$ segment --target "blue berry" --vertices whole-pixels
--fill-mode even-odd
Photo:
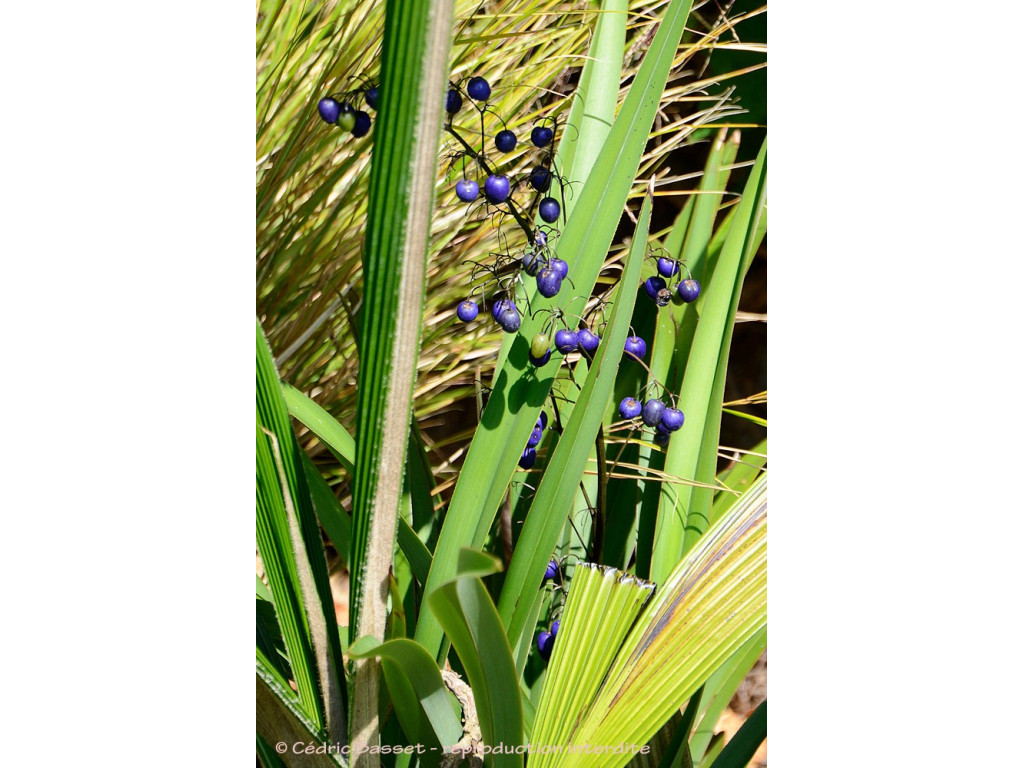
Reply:
[[[524,450],[518,462],[519,466],[524,469],[530,469],[534,464],[536,460],[536,452],[535,448],[529,447]]]
[[[657,259],[657,271],[662,277],[669,278],[675,276],[679,271],[679,264],[675,260],[662,257]]]
[[[549,267],[543,269],[538,273],[536,278],[538,291],[543,297],[550,298],[556,295],[560,290],[563,278],[554,270]]]
[[[541,411],[538,417],[537,423],[542,429],[546,428],[548,421],[548,417],[546,411]]]
[[[546,232],[540,229],[536,229],[534,233],[534,238],[536,245],[540,248],[546,247],[547,243],[548,237]]]
[[[536,276],[542,265],[542,261],[540,257],[532,251],[528,250],[522,258],[522,265],[527,274],[531,276]]]
[[[545,571],[544,576],[545,581],[552,579],[557,575],[558,569],[558,564],[556,560],[551,560],[548,564]]]
[[[471,300],[465,300],[458,305],[457,312],[457,316],[464,322],[470,322],[478,316],[479,309],[476,303]]]
[[[530,363],[536,367],[542,367],[550,360],[551,354],[551,350],[547,349],[542,356],[534,356],[532,351],[529,356]]]
[[[458,90],[452,88],[447,91],[445,108],[446,112],[453,115],[458,112],[461,108],[463,101],[462,97]]]
[[[669,433],[677,430],[683,426],[684,420],[684,415],[682,411],[676,408],[666,408],[662,415],[660,425],[665,428]]]
[[[550,260],[548,267],[558,273],[563,280],[568,276],[568,264],[563,260],[555,257]]]
[[[686,303],[690,303],[696,300],[700,294],[701,287],[698,281],[692,279],[688,279],[681,282],[678,286],[677,291],[680,298]]]
[[[370,130],[372,123],[371,119],[368,113],[361,110],[355,111],[355,123],[351,132],[354,137],[360,138],[366,135]]]
[[[462,202],[469,203],[477,199],[479,192],[479,186],[476,181],[464,179],[457,182],[455,187],[457,196]]]
[[[537,641],[537,647],[541,657],[545,661],[549,660],[553,648],[554,638],[548,631],[542,631],[538,634]]]
[[[527,448],[535,448],[540,442],[543,435],[543,429],[536,425],[532,431],[527,443]]]
[[[510,186],[508,178],[502,175],[495,174],[490,176],[486,179],[484,188],[487,200],[493,204],[498,204],[507,200],[510,193]]]
[[[592,354],[597,350],[600,340],[599,336],[588,329],[583,329],[578,332],[578,337],[580,348],[589,353]]]
[[[497,317],[497,322],[506,332],[511,333],[518,331],[521,325],[521,316],[516,308],[505,308]]]
[[[551,624],[550,633],[553,638],[556,638],[560,627],[560,620],[556,620]]]
[[[553,139],[554,133],[552,129],[545,126],[537,126],[532,129],[531,134],[531,139],[534,145],[538,147],[544,147],[551,143]]]
[[[647,349],[645,341],[641,338],[637,336],[630,336],[625,340],[624,351],[638,359],[642,358],[645,356]]]
[[[529,183],[539,192],[545,192],[549,189],[551,181],[551,174],[549,170],[541,165],[533,169],[530,175]]]
[[[544,222],[551,223],[557,221],[560,213],[560,207],[558,201],[550,197],[546,197],[541,200],[538,209],[540,217]]]
[[[365,91],[364,96],[366,102],[369,107],[376,110],[379,96],[379,86],[372,86]]]
[[[466,91],[469,97],[477,101],[485,101],[491,96],[491,88],[488,82],[483,77],[475,76],[469,80],[466,87]]]
[[[501,313],[509,309],[516,309],[514,303],[510,300],[506,298],[502,298],[492,304],[491,311],[493,317],[496,321]]]
[[[659,291],[666,288],[665,280],[659,276],[652,276],[645,281],[644,285],[647,295],[653,300],[657,300]]]
[[[574,331],[564,329],[560,329],[555,334],[554,340],[556,349],[563,354],[571,353],[577,349],[579,343],[578,334]]]
[[[341,111],[339,103],[334,99],[330,97],[322,98],[318,103],[318,112],[322,120],[330,124],[336,123]]]
[[[649,427],[654,427],[659,424],[666,408],[664,404],[661,400],[649,400],[644,405],[642,409],[642,421]]]
[[[642,407],[639,401],[632,397],[625,397],[620,403],[618,408],[620,416],[625,419],[633,419],[640,415]]]
[[[670,434],[656,430],[653,439],[655,443],[660,446],[666,446],[669,442],[670,438]]]
[[[517,141],[515,134],[511,131],[506,129],[499,132],[495,137],[494,142],[497,149],[501,152],[506,153],[510,152],[515,148]]]

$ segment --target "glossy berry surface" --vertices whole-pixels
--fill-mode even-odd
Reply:
[[[455,188],[457,197],[463,202],[469,203],[477,199],[479,195],[479,186],[476,181],[463,179],[457,182]]]
[[[365,91],[364,96],[367,105],[371,108],[376,110],[379,96],[379,90],[378,86],[372,86]]]
[[[355,110],[347,103],[340,104],[340,113],[336,121],[337,126],[346,131],[352,131],[355,126],[356,120]]]
[[[698,281],[692,279],[688,279],[681,282],[678,286],[677,291],[679,296],[684,302],[689,303],[694,301],[699,297],[700,293],[701,287]]]
[[[352,135],[357,138],[365,136],[370,130],[372,123],[370,115],[366,111],[359,110],[355,112],[355,122],[352,131]]]
[[[555,257],[550,260],[549,267],[560,275],[563,280],[568,276],[568,264],[563,260]]]
[[[482,77],[476,76],[469,80],[466,87],[466,91],[470,98],[479,101],[485,101],[491,96],[491,88],[488,82]]]
[[[531,251],[527,251],[522,258],[522,266],[528,275],[534,276],[539,272],[542,265],[542,260],[538,255]]]
[[[643,405],[642,412],[642,421],[649,427],[656,427],[660,422],[666,407],[661,400],[649,400]]]
[[[544,333],[536,333],[531,342],[530,351],[532,357],[540,359],[549,351],[550,338]]]
[[[551,354],[551,350],[547,349],[544,354],[540,356],[536,356],[531,353],[529,356],[530,363],[536,367],[542,367],[550,360]]]
[[[564,329],[560,329],[555,334],[554,340],[556,349],[563,354],[567,354],[574,351],[579,347],[578,334],[574,331]]]
[[[591,354],[597,350],[600,340],[599,336],[588,329],[583,329],[578,332],[579,347],[585,351]]]
[[[558,571],[558,564],[555,560],[551,560],[548,564],[545,571],[544,576],[544,581],[548,580],[553,579],[556,575]]]
[[[509,309],[515,309],[514,303],[510,300],[506,298],[498,300],[492,304],[491,310],[492,316],[496,321],[501,313]]]
[[[560,207],[558,201],[550,197],[546,197],[541,200],[538,208],[538,212],[541,219],[548,223],[554,223],[558,219],[560,212]]]
[[[639,401],[632,397],[625,397],[620,403],[618,409],[620,416],[624,419],[633,419],[640,415],[642,407]]]
[[[540,192],[545,192],[549,189],[551,181],[551,172],[546,168],[542,166],[537,166],[531,172],[529,182],[533,188]]]
[[[541,411],[538,417],[537,423],[542,429],[546,428],[548,421],[548,417],[546,411]]]
[[[522,318],[518,311],[514,307],[505,309],[497,316],[497,323],[505,331],[509,333],[513,333],[519,330]]]
[[[470,322],[478,316],[479,309],[476,303],[471,300],[465,300],[458,305],[457,310],[457,316],[464,322]]]
[[[644,285],[647,295],[653,300],[657,300],[659,291],[666,288],[665,280],[659,276],[652,276],[645,281]]]
[[[556,638],[560,627],[560,620],[556,620],[551,624],[550,633],[553,638]]]
[[[527,448],[532,448],[537,446],[540,442],[543,435],[542,427],[536,426],[532,431],[527,443]]]
[[[514,133],[509,130],[501,130],[495,137],[494,142],[496,147],[500,152],[507,153],[512,151],[515,147],[517,143],[517,139]]]
[[[495,174],[487,177],[484,188],[487,200],[493,204],[502,203],[508,199],[510,191],[510,184],[508,178],[502,175]]]
[[[682,411],[676,408],[669,407],[665,409],[662,415],[660,425],[666,429],[669,433],[677,430],[683,426],[684,420],[684,415]]]
[[[535,126],[531,132],[531,140],[534,145],[538,147],[544,147],[551,143],[554,133],[551,128],[544,126]]]
[[[334,124],[337,120],[340,114],[340,105],[335,99],[328,97],[321,99],[318,103],[318,112],[322,120],[330,124]]]
[[[553,649],[554,640],[554,636],[550,633],[546,631],[542,631],[538,634],[537,641],[537,647],[541,657],[546,661],[550,660],[550,656]]]
[[[550,298],[558,294],[562,284],[562,276],[549,267],[543,269],[538,273],[536,278],[538,291],[543,297]]]
[[[534,448],[530,447],[524,450],[518,462],[519,466],[524,469],[528,469],[532,467],[536,460],[536,451]]]
[[[662,277],[669,278],[675,276],[679,271],[679,264],[675,260],[662,257],[657,259],[657,271]]]
[[[639,359],[643,358],[645,356],[647,349],[645,341],[641,338],[637,336],[631,336],[626,338],[624,346],[624,351],[628,354],[630,354]]]
[[[461,94],[455,89],[453,88],[448,90],[446,98],[445,108],[446,112],[453,115],[461,109],[463,101]]]

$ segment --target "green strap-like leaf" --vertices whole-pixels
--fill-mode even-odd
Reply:
[[[712,768],[744,768],[750,762],[758,748],[767,736],[767,700],[764,700],[748,717],[734,736],[729,741],[712,764]]]

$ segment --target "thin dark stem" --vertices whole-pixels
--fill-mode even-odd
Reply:
[[[598,473],[597,502],[594,513],[593,522],[592,562],[601,564],[603,555],[603,546],[605,535],[605,521],[608,477],[605,462],[605,453],[603,437],[603,427],[599,427],[596,439],[597,469]]]

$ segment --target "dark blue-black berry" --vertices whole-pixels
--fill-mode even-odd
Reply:
[[[500,152],[507,153],[512,151],[515,147],[517,143],[517,139],[515,135],[512,131],[505,129],[496,134],[494,141],[496,147]]]
[[[538,210],[541,219],[548,223],[553,223],[558,219],[560,212],[560,207],[558,201],[550,197],[545,197],[540,202]]]
[[[536,367],[542,367],[550,360],[551,354],[551,350],[547,349],[542,356],[536,356],[531,352],[529,355],[529,360],[532,365]]]
[[[519,466],[524,469],[528,469],[532,467],[536,460],[536,450],[532,447],[524,450],[518,462]]]
[[[498,204],[507,200],[510,192],[510,184],[508,178],[502,175],[495,174],[490,176],[486,179],[484,189],[487,200],[493,204]]]
[[[464,322],[469,322],[475,319],[478,315],[479,309],[476,303],[471,300],[465,300],[458,305],[457,312],[457,316]]]
[[[531,172],[529,182],[533,188],[540,192],[545,192],[549,189],[551,181],[551,172],[546,168],[542,166],[537,166]]]
[[[549,267],[541,270],[536,277],[538,292],[543,296],[547,298],[551,298],[557,294],[560,290],[563,278],[555,271]]]
[[[620,403],[618,409],[620,416],[625,419],[633,419],[640,415],[642,407],[639,401],[632,397],[625,397]]]
[[[372,123],[371,119],[368,113],[361,110],[355,111],[355,122],[351,132],[354,137],[360,138],[366,135],[370,130]]]
[[[457,113],[461,108],[463,101],[462,97],[458,90],[450,88],[447,93],[445,106],[446,112],[453,115]]]
[[[469,97],[477,101],[485,101],[491,96],[491,88],[488,82],[483,77],[475,76],[469,80],[466,87],[466,91]]]
[[[660,446],[665,446],[669,443],[670,437],[669,433],[656,430],[653,439],[655,443]]]
[[[692,279],[682,280],[677,289],[678,294],[683,301],[687,303],[693,302],[699,297],[700,293],[701,287],[698,281]]]
[[[645,356],[647,349],[645,341],[641,338],[637,336],[631,336],[626,338],[624,346],[624,351],[640,360]]]
[[[322,120],[330,124],[335,124],[340,114],[340,104],[334,99],[330,97],[322,98],[318,103],[318,112]]]
[[[642,412],[642,417],[643,423],[650,427],[656,427],[660,422],[666,407],[661,400],[649,400],[643,405]]]
[[[537,647],[540,655],[544,661],[548,661],[552,652],[554,643],[554,638],[548,631],[542,631],[538,634],[537,641]]]
[[[463,179],[457,182],[455,187],[457,196],[462,202],[469,203],[477,199],[479,192],[479,186],[476,181]]]
[[[532,129],[531,134],[531,140],[536,147],[544,147],[551,143],[554,133],[551,128],[544,126],[537,126]]]
[[[369,107],[376,110],[379,96],[379,86],[372,86],[365,91],[364,98]]]

